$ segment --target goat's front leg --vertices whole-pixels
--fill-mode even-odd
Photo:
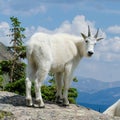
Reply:
[[[29,78],[27,77],[25,81],[26,85],[26,105],[30,107],[31,106],[33,105],[32,101],[31,92],[31,82]]]
[[[69,83],[70,84],[68,79],[65,79],[64,84],[63,97],[63,104],[64,106],[68,106],[69,104],[68,95],[69,85],[70,87]]]
[[[58,103],[58,104],[63,102],[62,92],[63,82],[63,73],[59,72],[61,73],[56,73],[55,78],[56,86],[57,90],[56,95],[56,103]]]
[[[72,65],[70,64],[68,64],[65,69],[64,77],[63,82],[64,80],[64,84],[63,97],[63,105],[68,106],[69,104],[68,96],[68,92],[70,85],[70,84],[72,80]]]

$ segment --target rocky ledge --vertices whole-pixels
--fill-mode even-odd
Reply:
[[[0,119],[3,120],[120,120],[120,118],[118,117],[112,117],[105,115],[102,114],[93,110],[86,108],[82,106],[78,106],[73,104],[69,104],[71,105],[67,107],[63,107],[58,105],[54,103],[48,102],[45,103],[45,108],[39,109],[41,108],[27,107],[25,105],[25,98],[24,96],[16,95],[18,94],[2,91],[0,91]]]

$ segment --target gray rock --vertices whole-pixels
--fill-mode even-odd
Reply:
[[[25,98],[26,97],[22,96],[12,93],[8,92],[0,91],[0,110],[7,111],[7,112],[11,112],[14,116],[15,120],[120,120],[120,118],[118,117],[111,117],[107,115],[105,115],[91,109],[86,108],[82,106],[78,106],[73,104],[70,104],[70,106],[65,107],[57,105],[57,104],[49,102],[45,102],[45,108],[39,109],[41,108],[27,107],[25,105]]]
[[[13,55],[12,57],[12,52],[8,51],[8,49],[4,44],[0,42],[0,61],[4,60],[8,60],[12,59]]]

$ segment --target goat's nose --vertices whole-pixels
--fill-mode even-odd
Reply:
[[[88,56],[92,56],[93,54],[93,52],[92,51],[88,51]]]

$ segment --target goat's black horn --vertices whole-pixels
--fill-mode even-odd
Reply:
[[[98,36],[99,29],[97,29],[97,31],[94,37],[97,38]]]
[[[90,37],[91,36],[89,24],[88,26],[88,37]]]

